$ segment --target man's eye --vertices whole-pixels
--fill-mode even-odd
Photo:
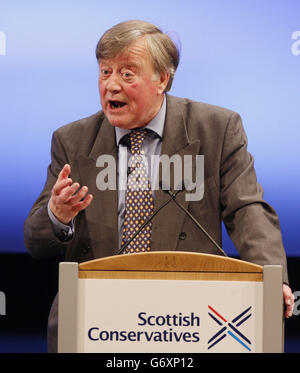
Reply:
[[[108,76],[110,73],[108,69],[102,69],[100,73],[101,76],[104,77]]]
[[[123,71],[122,76],[127,79],[132,77],[134,75],[130,72],[126,72],[128,71],[124,72]]]

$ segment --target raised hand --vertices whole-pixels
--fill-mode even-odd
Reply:
[[[69,224],[74,217],[81,211],[88,207],[93,200],[93,196],[90,194],[87,195],[88,189],[87,185],[80,188],[79,183],[75,182],[74,184],[70,177],[71,169],[70,165],[66,164],[63,168],[59,174],[56,182],[52,189],[50,201],[50,208],[52,212],[58,220],[65,224]]]

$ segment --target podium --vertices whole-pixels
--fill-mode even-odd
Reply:
[[[258,352],[283,352],[283,324],[282,267],[274,265],[261,266],[236,259],[200,253],[163,251],[159,252],[140,253],[107,257],[78,264],[69,262],[60,263],[59,274],[58,346],[58,352],[126,353],[164,353],[239,352],[243,353]]]

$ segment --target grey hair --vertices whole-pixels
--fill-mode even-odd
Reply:
[[[170,74],[169,81],[165,91],[170,91],[176,70],[178,66],[180,57],[180,53],[179,49],[169,35],[163,32],[156,26],[148,22],[137,20],[129,20],[115,25],[104,33],[97,44],[96,49],[96,57],[98,61],[113,58],[124,51],[133,42],[142,37],[145,38],[147,47],[150,55],[154,70],[159,74],[166,73]]]

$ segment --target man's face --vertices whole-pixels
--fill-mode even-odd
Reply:
[[[154,72],[150,57],[144,39],[138,39],[136,42],[132,43],[126,51],[112,59],[104,60],[100,61],[99,89],[102,108],[110,123],[114,126],[129,129],[145,126],[153,119],[160,109],[163,99],[163,93],[169,78],[168,74],[160,76]]]

